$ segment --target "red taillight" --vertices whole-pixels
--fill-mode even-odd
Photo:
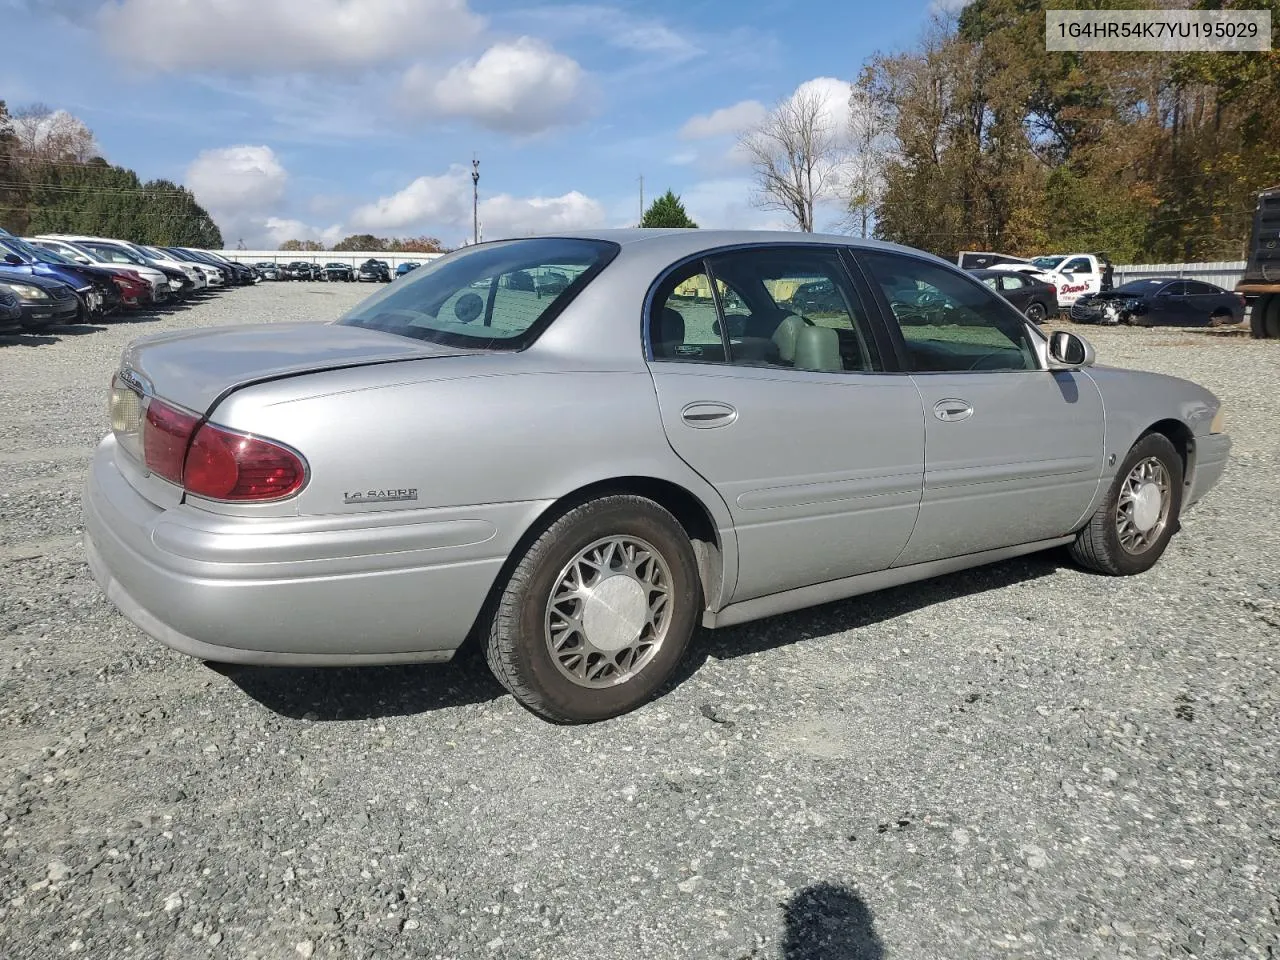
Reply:
[[[183,467],[189,440],[199,421],[196,416],[173,408],[160,401],[152,399],[147,406],[143,436],[144,463],[150,471],[174,483],[182,483]]]
[[[263,439],[237,433],[206,423],[198,430],[187,455],[183,483],[189,493],[212,499],[242,501],[266,501],[284,498],[299,490],[307,478],[305,465],[299,456],[285,447]]]
[[[135,457],[140,456],[149,472],[185,488],[186,492],[209,499],[244,502],[262,502],[282,499],[298,492],[307,480],[306,462],[293,451],[277,443],[207,423],[197,414],[177,408],[154,398],[141,397],[117,379],[112,382],[112,422],[117,441]]]

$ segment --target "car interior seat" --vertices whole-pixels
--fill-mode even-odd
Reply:
[[[794,314],[788,314],[782,320],[773,333],[771,338],[778,349],[780,360],[784,363],[790,364],[795,363],[797,338],[800,331],[806,329],[806,321],[801,317]]]
[[[654,356],[669,358],[677,355],[675,348],[683,344],[685,339],[685,321],[683,315],[671,307],[664,307],[653,316],[653,327],[650,331],[650,335]]]
[[[802,326],[795,339],[794,354],[794,368],[817,371],[840,371],[844,369],[840,349],[839,335],[835,329],[817,326]]]

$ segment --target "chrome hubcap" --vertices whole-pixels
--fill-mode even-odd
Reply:
[[[596,541],[579,552],[559,573],[545,612],[545,639],[553,661],[562,674],[578,685],[594,688],[610,687],[630,680],[652,660],[665,640],[670,619],[670,595],[671,575],[667,563],[653,546],[638,538],[615,536]]]
[[[1120,545],[1130,554],[1142,554],[1160,538],[1168,522],[1171,503],[1171,481],[1165,466],[1158,458],[1150,457],[1137,463],[1123,482],[1117,506],[1116,524]]]

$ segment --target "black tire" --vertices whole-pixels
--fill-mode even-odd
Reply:
[[[1069,548],[1072,559],[1085,568],[1110,576],[1130,576],[1147,571],[1160,559],[1178,525],[1183,490],[1184,472],[1182,458],[1168,438],[1158,433],[1150,433],[1139,439],[1121,464],[1104,500]],[[1132,553],[1121,545],[1116,519],[1121,491],[1126,479],[1137,464],[1152,456],[1160,461],[1169,475],[1171,490],[1169,512],[1164,528],[1152,544],[1140,553]]]
[[[1028,320],[1037,325],[1043,324],[1047,318],[1048,313],[1046,305],[1037,301],[1029,304],[1025,311],[1025,315]]]
[[[1280,294],[1267,294],[1258,297],[1253,303],[1251,311],[1251,332],[1253,337],[1257,339],[1280,339]]]
[[[699,620],[703,603],[695,556],[689,538],[675,517],[652,500],[630,495],[613,495],[586,503],[557,518],[527,549],[490,609],[485,658],[500,683],[528,710],[555,723],[580,723],[604,720],[632,710],[653,699],[679,662]],[[634,676],[614,686],[595,688],[579,685],[564,675],[547,647],[545,621],[548,601],[564,568],[585,548],[610,535],[643,539],[659,553],[670,571],[670,613],[663,642]]]

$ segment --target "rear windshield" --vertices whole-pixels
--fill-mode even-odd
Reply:
[[[405,336],[463,348],[516,350],[525,348],[616,255],[620,248],[612,242],[559,238],[535,238],[483,244],[457,251],[413,270],[387,288],[359,304],[339,320],[339,324],[378,329]],[[547,289],[545,285],[531,282],[532,277],[559,273],[568,284]]]

